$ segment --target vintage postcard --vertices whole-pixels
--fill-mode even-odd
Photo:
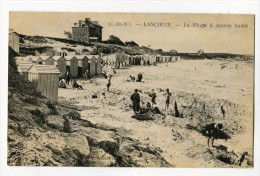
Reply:
[[[66,12],[24,12],[10,11],[9,16],[9,60],[8,83],[8,140],[7,165],[12,166],[65,166],[106,167],[187,168],[254,168],[254,100],[255,36],[255,15],[248,14],[129,13],[88,13]]]

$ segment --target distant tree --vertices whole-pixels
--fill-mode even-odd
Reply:
[[[132,41],[126,41],[125,44],[125,46],[130,46],[134,47],[135,46],[139,46],[136,42]]]
[[[198,50],[197,54],[200,55],[204,54],[204,52],[201,48],[200,50]]]
[[[124,46],[124,44],[117,36],[111,35],[110,35],[108,40],[106,41],[110,44],[113,44],[120,45]]]
[[[69,31],[64,31],[64,35],[65,35],[67,39],[71,39],[72,37],[72,33]]]
[[[170,53],[177,54],[177,50],[172,49],[171,51],[170,49]]]

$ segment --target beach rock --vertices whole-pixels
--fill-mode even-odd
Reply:
[[[114,157],[100,148],[92,147],[90,151],[90,155],[87,157],[87,161],[89,165],[89,166],[98,167],[111,167],[116,165],[116,161]]]
[[[59,116],[48,116],[47,121],[47,125],[52,128],[60,130],[64,129],[63,128],[63,122],[64,120]]]
[[[124,138],[120,146],[119,150],[117,154],[117,161],[119,166],[128,167],[174,167],[176,166],[169,164],[161,155],[159,150],[148,146],[146,146],[130,138]]]

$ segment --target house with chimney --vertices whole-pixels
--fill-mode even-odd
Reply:
[[[85,18],[85,20],[79,20],[78,22],[74,23],[74,25],[72,28],[72,39],[75,41],[90,43],[93,42],[101,42],[102,40],[102,29],[103,27],[97,22],[99,21],[93,21],[89,19],[91,18]]]
[[[9,29],[9,40],[8,44],[10,48],[11,47],[15,52],[19,53],[19,34],[14,31],[14,29]]]

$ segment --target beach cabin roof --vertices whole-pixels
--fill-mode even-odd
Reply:
[[[57,61],[58,60],[64,57],[62,56],[53,56],[53,58],[52,56],[53,60]]]
[[[94,57],[95,59],[94,55],[87,55],[85,56],[89,59],[92,59]]]
[[[65,56],[65,58],[68,62],[69,61],[73,59],[77,57],[74,56]]]
[[[54,65],[33,65],[29,70],[28,72],[31,73],[50,73],[48,74],[52,73],[55,73],[60,74],[60,72],[58,68]]]
[[[27,58],[25,57],[15,57],[16,62],[26,62],[27,60]]]
[[[93,55],[96,59],[101,58],[100,55]]]
[[[85,55],[75,55],[75,57],[79,60],[83,60],[81,59],[87,58]]]
[[[52,57],[48,56],[40,56],[40,58],[44,61]]]
[[[29,56],[30,59],[35,62],[39,59],[39,56]]]
[[[27,72],[33,65],[34,64],[26,62],[24,63],[19,63],[17,69],[19,73],[23,72]]]

